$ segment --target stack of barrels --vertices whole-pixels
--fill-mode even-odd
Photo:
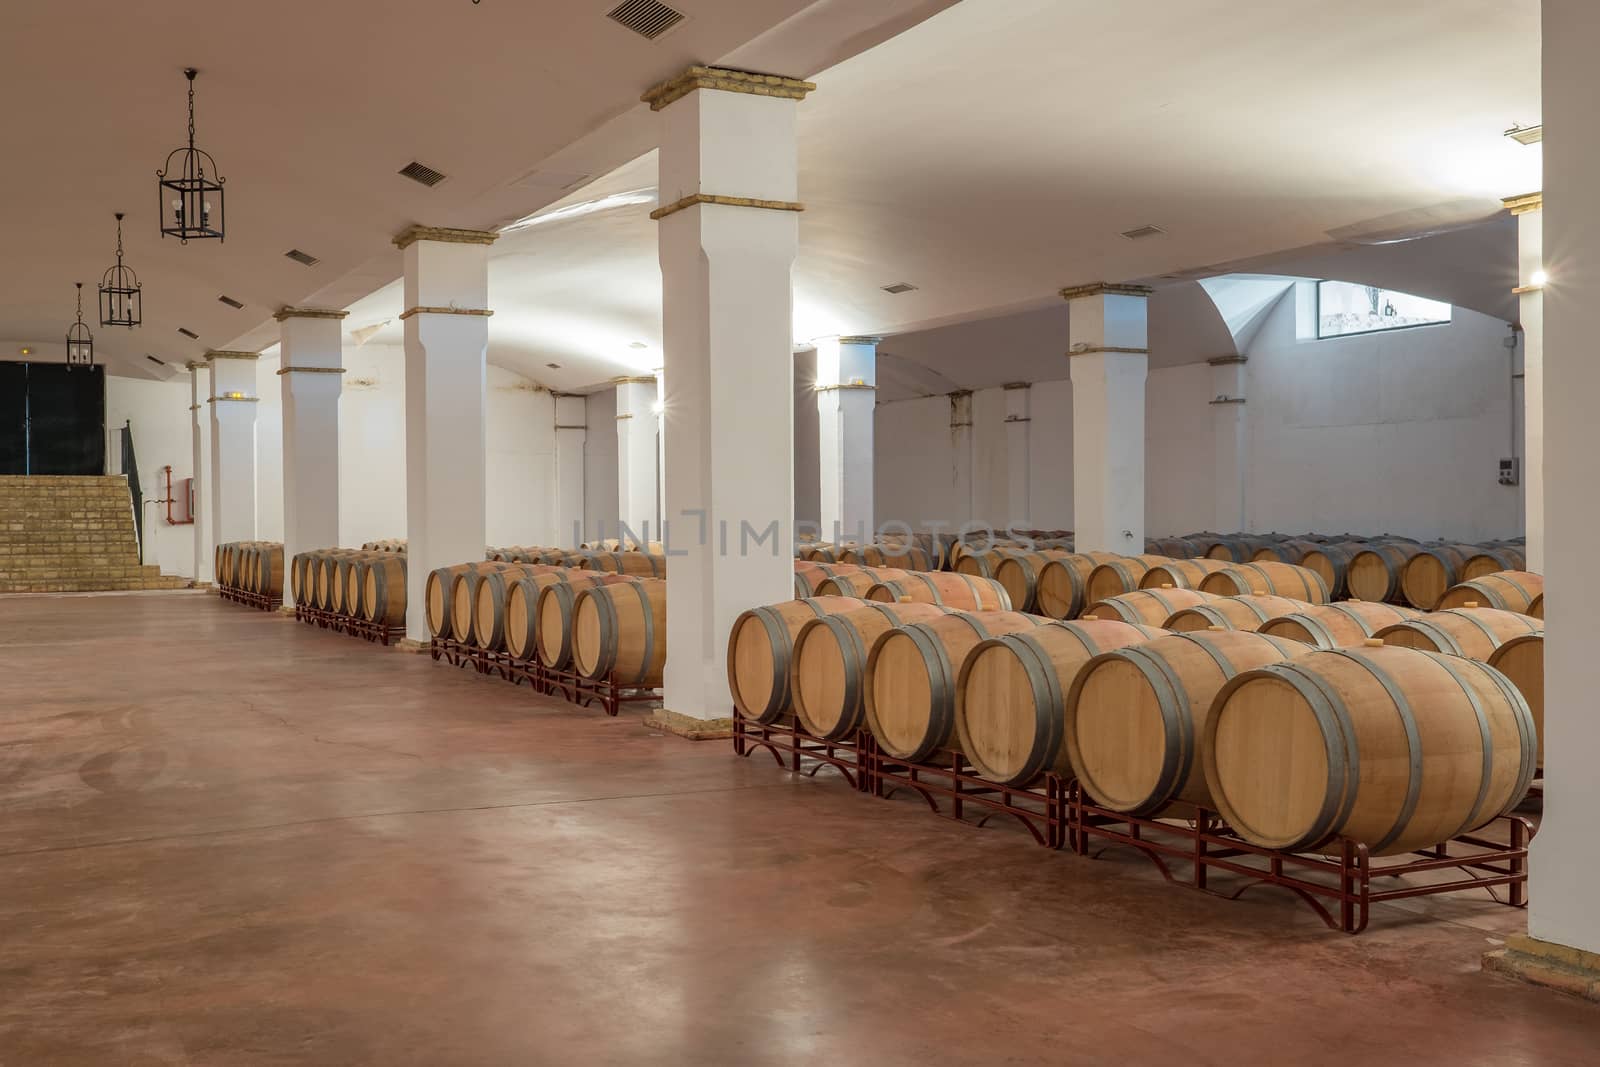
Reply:
[[[738,714],[759,723],[791,723],[815,737],[841,741],[867,731],[887,756],[910,764],[954,757],[982,778],[1013,788],[1035,787],[1046,773],[1076,776],[1095,804],[1140,817],[1191,817],[1197,807],[1219,812],[1242,838],[1264,847],[1309,851],[1344,836],[1383,856],[1432,845],[1481,826],[1520,803],[1542,760],[1542,580],[1504,566],[1522,562],[1513,545],[1469,553],[1413,544],[1407,559],[1427,557],[1461,580],[1434,592],[1426,576],[1412,582],[1432,614],[1401,603],[1339,596],[1306,556],[1320,551],[1348,563],[1361,552],[1397,557],[1376,539],[1347,554],[1348,539],[1275,538],[1258,543],[1187,537],[1193,558],[1078,554],[1063,548],[1003,549],[958,560],[954,575],[811,561],[796,563],[796,600],[745,611],[729,636],[728,675]],[[1360,769],[1397,752],[1409,753],[1400,776],[1362,779]]]
[[[407,551],[407,541],[403,539],[386,539],[367,542],[361,546],[362,551],[375,552],[384,552],[404,555]]]
[[[295,604],[351,620],[387,629],[403,628],[406,617],[407,593],[407,558],[402,544],[400,548],[360,549],[321,549],[296,554],[290,562],[291,591]]]
[[[284,587],[283,562],[283,544],[276,542],[250,541],[222,543],[216,546],[214,557],[214,571],[218,585],[224,589],[241,591],[273,599],[281,599]]]

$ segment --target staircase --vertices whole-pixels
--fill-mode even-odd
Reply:
[[[159,567],[141,565],[128,486],[123,477],[29,476],[0,476],[0,593],[178,589],[188,586],[187,579],[161,576]]]

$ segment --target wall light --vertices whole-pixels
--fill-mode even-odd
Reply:
[[[1548,275],[1545,270],[1541,269],[1533,272],[1530,279],[1531,285],[1539,287],[1546,286],[1548,279]]]

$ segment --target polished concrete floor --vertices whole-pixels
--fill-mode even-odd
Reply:
[[[1415,908],[1385,907],[1362,937],[1335,934],[1288,897],[1258,890],[1233,903],[1169,885],[1131,854],[1091,861],[1035,847],[1016,827],[967,828],[930,816],[914,798],[861,798],[832,776],[796,780],[762,757],[739,760],[726,742],[687,742],[643,729],[637,711],[612,720],[462,671],[189,593],[0,599],[0,1064],[758,1065],[763,1064],[1594,1064],[1600,1061],[1600,1008],[1480,972],[1480,954],[1523,925],[1522,913],[1464,897]]]

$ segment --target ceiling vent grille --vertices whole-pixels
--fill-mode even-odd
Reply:
[[[684,14],[656,0],[625,0],[607,14],[608,18],[650,40],[655,40],[684,20]]]
[[[884,292],[897,295],[916,290],[918,287],[909,283],[901,282],[881,287]]]
[[[285,253],[286,257],[308,267],[312,267],[320,263],[319,259],[298,249],[292,249]]]
[[[1120,233],[1125,238],[1131,240],[1137,240],[1166,234],[1165,229],[1152,225],[1146,225]]]
[[[244,304],[226,295],[222,295],[218,298],[221,303],[235,309],[242,309]]]
[[[196,333],[186,328],[180,327],[177,332],[191,339],[198,339],[199,335]]]
[[[446,179],[446,175],[417,161],[413,161],[400,170],[399,174],[430,188],[437,185]]]
[[[165,366],[166,362],[153,355],[146,353],[145,358],[159,366]]]

